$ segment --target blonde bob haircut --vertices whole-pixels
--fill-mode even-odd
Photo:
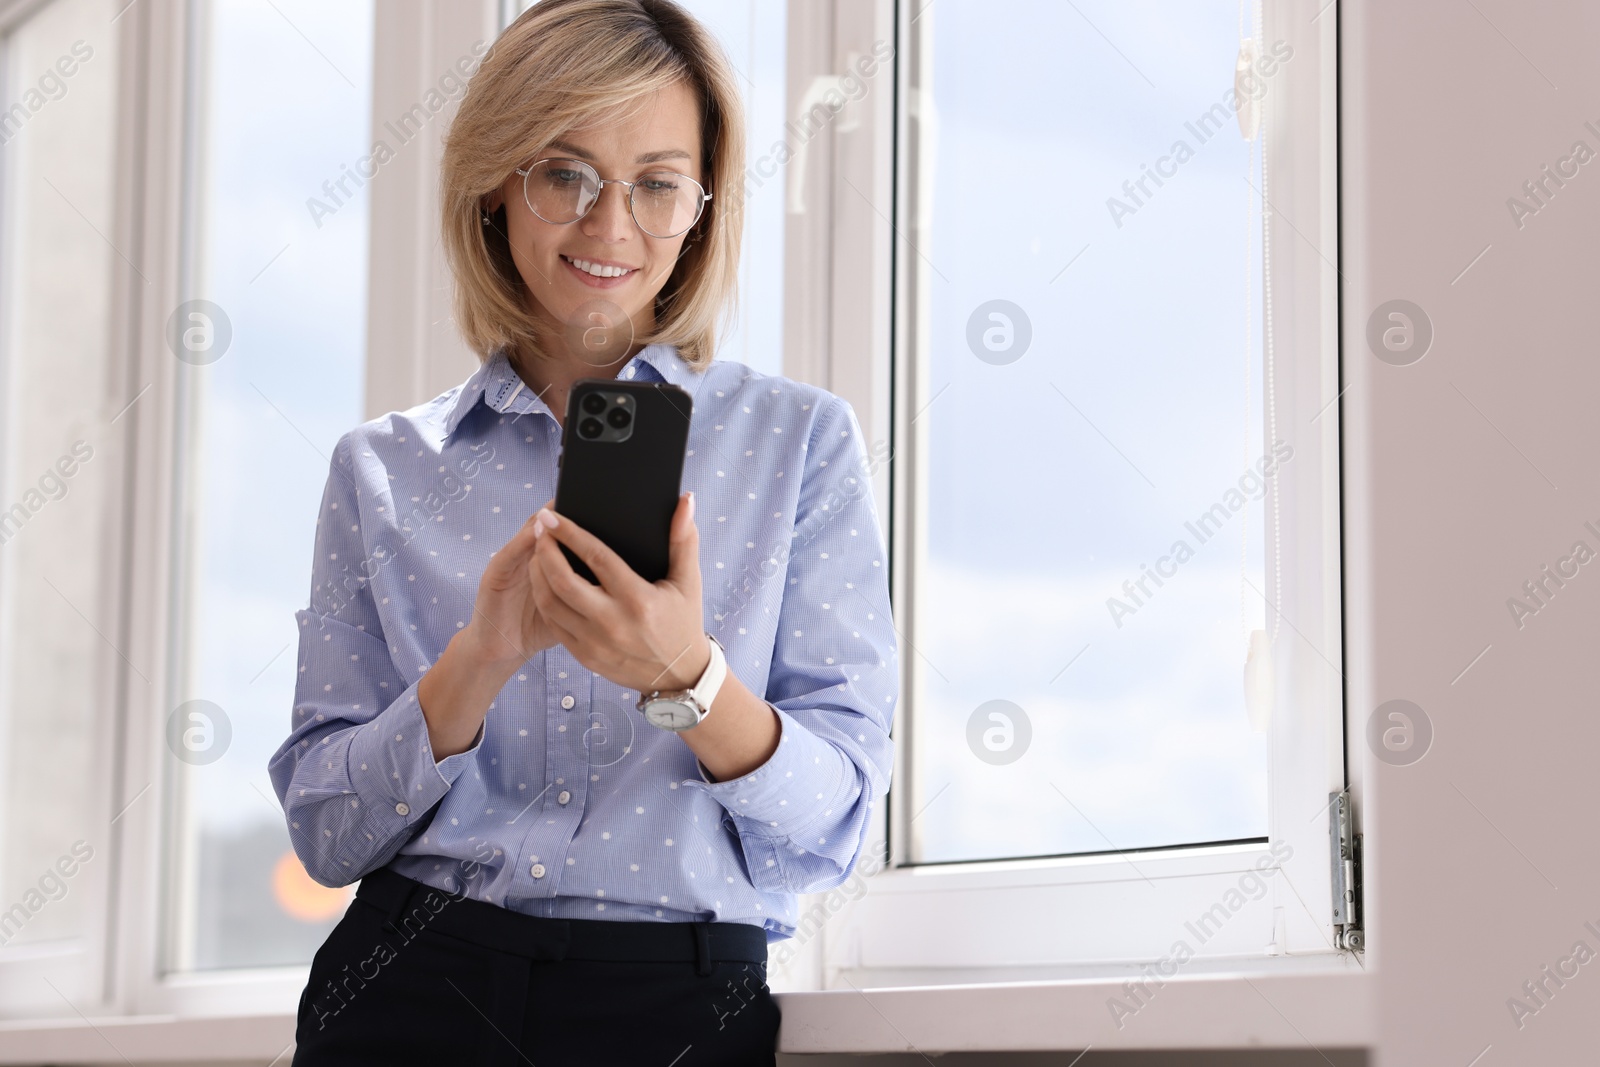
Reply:
[[[653,92],[683,81],[694,91],[701,109],[702,183],[714,197],[685,239],[675,268],[655,298],[655,329],[635,342],[676,344],[683,360],[700,369],[713,359],[719,319],[736,312],[738,263],[743,222],[744,112],[734,72],[722,48],[700,22],[672,0],[539,0],[500,34],[473,75],[444,141],[439,187],[443,247],[455,284],[453,304],[458,330],[482,362],[501,346],[545,359],[566,343],[541,321],[511,255],[504,205],[482,223],[482,201],[544,145],[574,130],[639,113]]]

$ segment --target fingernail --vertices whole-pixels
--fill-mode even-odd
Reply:
[[[687,510],[689,519],[692,520],[694,515],[695,501],[694,493],[691,489],[688,493],[688,501]]]
[[[536,522],[544,528],[554,529],[558,523],[557,515],[545,508],[541,507],[536,515]]]

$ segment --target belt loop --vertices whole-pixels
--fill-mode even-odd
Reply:
[[[709,941],[709,932],[706,922],[693,922],[691,924],[695,939],[696,951],[696,974],[703,977],[710,975],[713,971]]]

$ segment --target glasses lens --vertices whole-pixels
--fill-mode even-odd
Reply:
[[[645,232],[655,237],[672,237],[684,232],[698,220],[704,201],[702,188],[691,179],[673,171],[657,171],[642,175],[632,189],[632,206],[635,219]]]
[[[589,165],[577,160],[553,159],[541,161],[531,168],[525,179],[525,190],[530,209],[544,221],[557,224],[573,222],[587,212],[597,197],[599,186],[598,174]]]

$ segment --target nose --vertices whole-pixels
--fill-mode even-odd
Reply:
[[[582,220],[583,231],[587,236],[612,243],[626,240],[634,226],[628,203],[628,188],[619,182],[607,181],[602,187],[596,202]]]

